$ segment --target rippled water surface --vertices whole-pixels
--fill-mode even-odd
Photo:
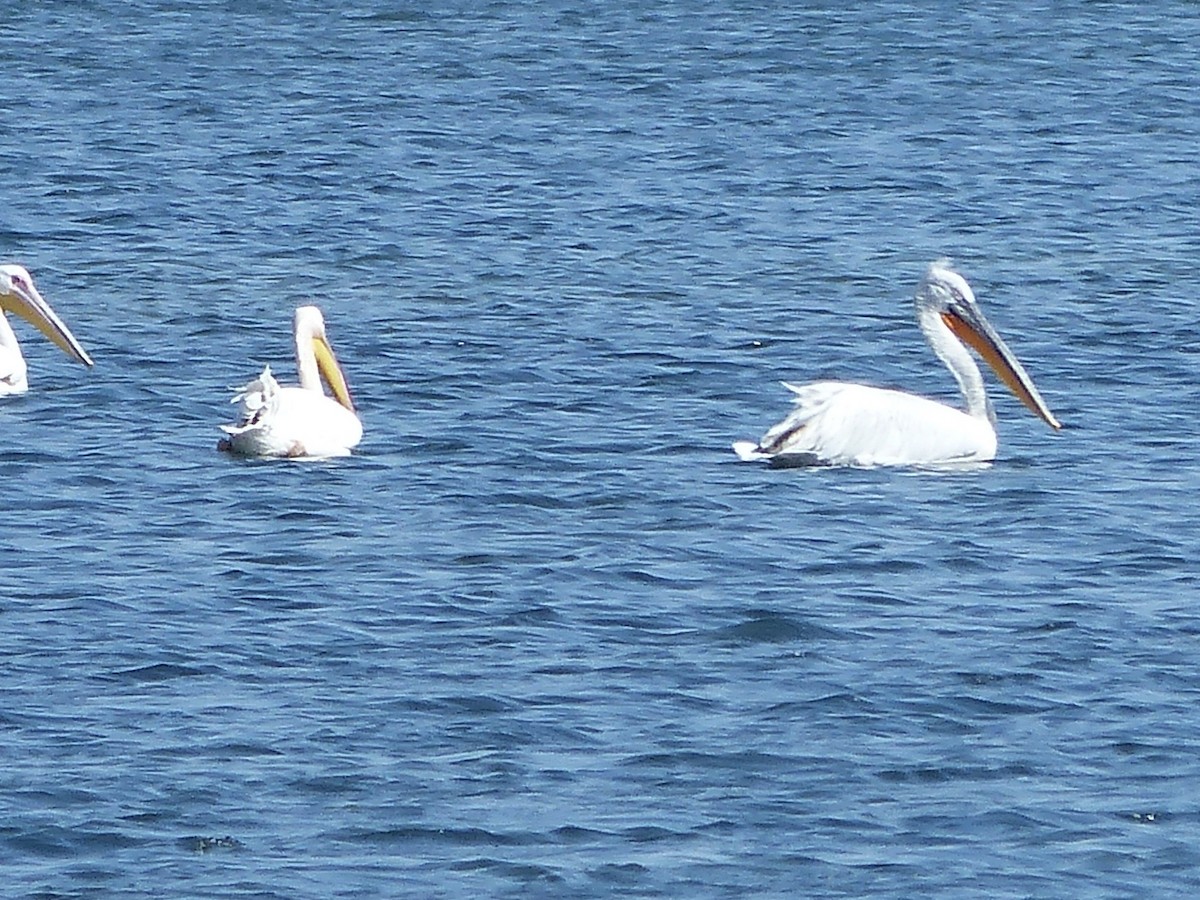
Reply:
[[[483,4],[133,3],[8,4],[0,50],[0,257],[21,261],[97,362],[86,371],[19,321],[33,389],[0,405],[0,726],[0,858],[13,896],[298,898],[422,896],[1192,896],[1200,887],[1200,614],[1197,603],[1198,191],[1200,11],[1188,3],[948,4]],[[781,379],[851,378],[952,398],[953,382],[921,342],[909,300],[925,263],[951,254],[1067,429],[1056,435],[998,390],[999,460],[967,472],[772,469],[737,462],[729,442],[758,435],[787,411]],[[231,392],[267,363],[291,379],[290,311],[304,301],[322,305],[367,430],[353,458],[313,463],[239,462],[214,451]]]

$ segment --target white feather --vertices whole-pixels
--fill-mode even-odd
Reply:
[[[241,404],[240,419],[236,424],[220,426],[229,437],[221,441],[218,448],[244,456],[259,457],[327,457],[348,455],[362,438],[362,424],[352,407],[341,370],[328,347],[320,311],[310,306],[297,309],[294,323],[301,386],[280,386],[267,365],[259,377],[239,390],[232,402]],[[326,374],[337,381],[336,393],[345,398],[345,404],[323,394],[323,378],[313,348],[315,342],[321,343]]]
[[[986,351],[985,357],[1026,405],[1053,428],[1060,428],[1024,369],[984,317],[967,282],[942,260],[930,266],[916,294],[919,325],[934,352],[948,367],[958,383],[967,407],[965,412],[914,394],[853,383],[820,382],[799,386],[784,384],[794,395],[795,409],[783,420],[768,430],[758,442],[736,441],[732,447],[740,459],[748,461],[790,457],[814,464],[872,466],[984,462],[994,459],[998,444],[992,414],[979,368],[950,325]]]

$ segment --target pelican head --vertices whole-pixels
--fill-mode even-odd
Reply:
[[[977,305],[973,292],[966,280],[950,268],[949,260],[938,260],[930,265],[917,290],[915,298],[922,327],[936,352],[945,359],[948,348],[945,341],[940,341],[936,333],[941,325],[948,330],[947,338],[952,336],[973,349],[986,361],[1009,390],[1032,412],[1054,429],[1063,427],[1049,409],[1023,366],[991,325]]]
[[[28,271],[19,264],[0,264],[0,311],[15,313],[34,325],[51,341],[73,359],[88,366],[93,366],[93,361],[68,329],[38,292]]]
[[[311,305],[298,307],[294,315],[294,328],[297,362],[300,385],[304,389],[322,392],[322,382],[327,385],[337,402],[352,412],[355,408],[343,373],[326,335],[324,319],[319,308]]]

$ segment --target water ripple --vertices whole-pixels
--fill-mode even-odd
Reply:
[[[121,10],[29,4],[10,13],[0,97],[21,135],[0,147],[1,239],[97,360],[85,371],[18,320],[33,390],[0,403],[0,624],[6,680],[2,852],[12,892],[33,896],[689,896],[1041,896],[1195,894],[1197,861],[1194,610],[1197,372],[1194,59],[1200,21],[1189,6],[1077,5],[1048,20],[1041,9],[858,7],[463,5],[400,10],[263,2],[237,9],[139,0]],[[1067,427],[1050,435],[1001,389],[993,390],[1001,448],[995,464],[954,472],[745,467],[727,448],[776,420],[787,400],[778,380],[855,379],[950,398],[952,387],[911,320],[912,283],[931,257],[952,253]],[[236,461],[214,451],[230,392],[268,362],[293,378],[288,320],[299,302],[322,304],[367,429],[355,457],[305,465]]]

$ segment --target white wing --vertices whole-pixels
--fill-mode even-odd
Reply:
[[[234,400],[241,403],[241,418],[237,424],[220,426],[229,436],[227,449],[240,455],[258,457],[326,457],[347,455],[362,438],[362,424],[355,414],[321,392],[293,386],[280,386],[266,367],[258,379],[241,390]]]
[[[991,423],[935,401],[898,391],[840,382],[820,382],[802,386],[784,385],[795,394],[796,409],[767,432],[756,446],[740,441],[733,447],[742,459],[767,459],[779,456],[810,456],[812,462],[839,465],[907,465],[962,461],[987,461],[995,457],[996,435]]]

